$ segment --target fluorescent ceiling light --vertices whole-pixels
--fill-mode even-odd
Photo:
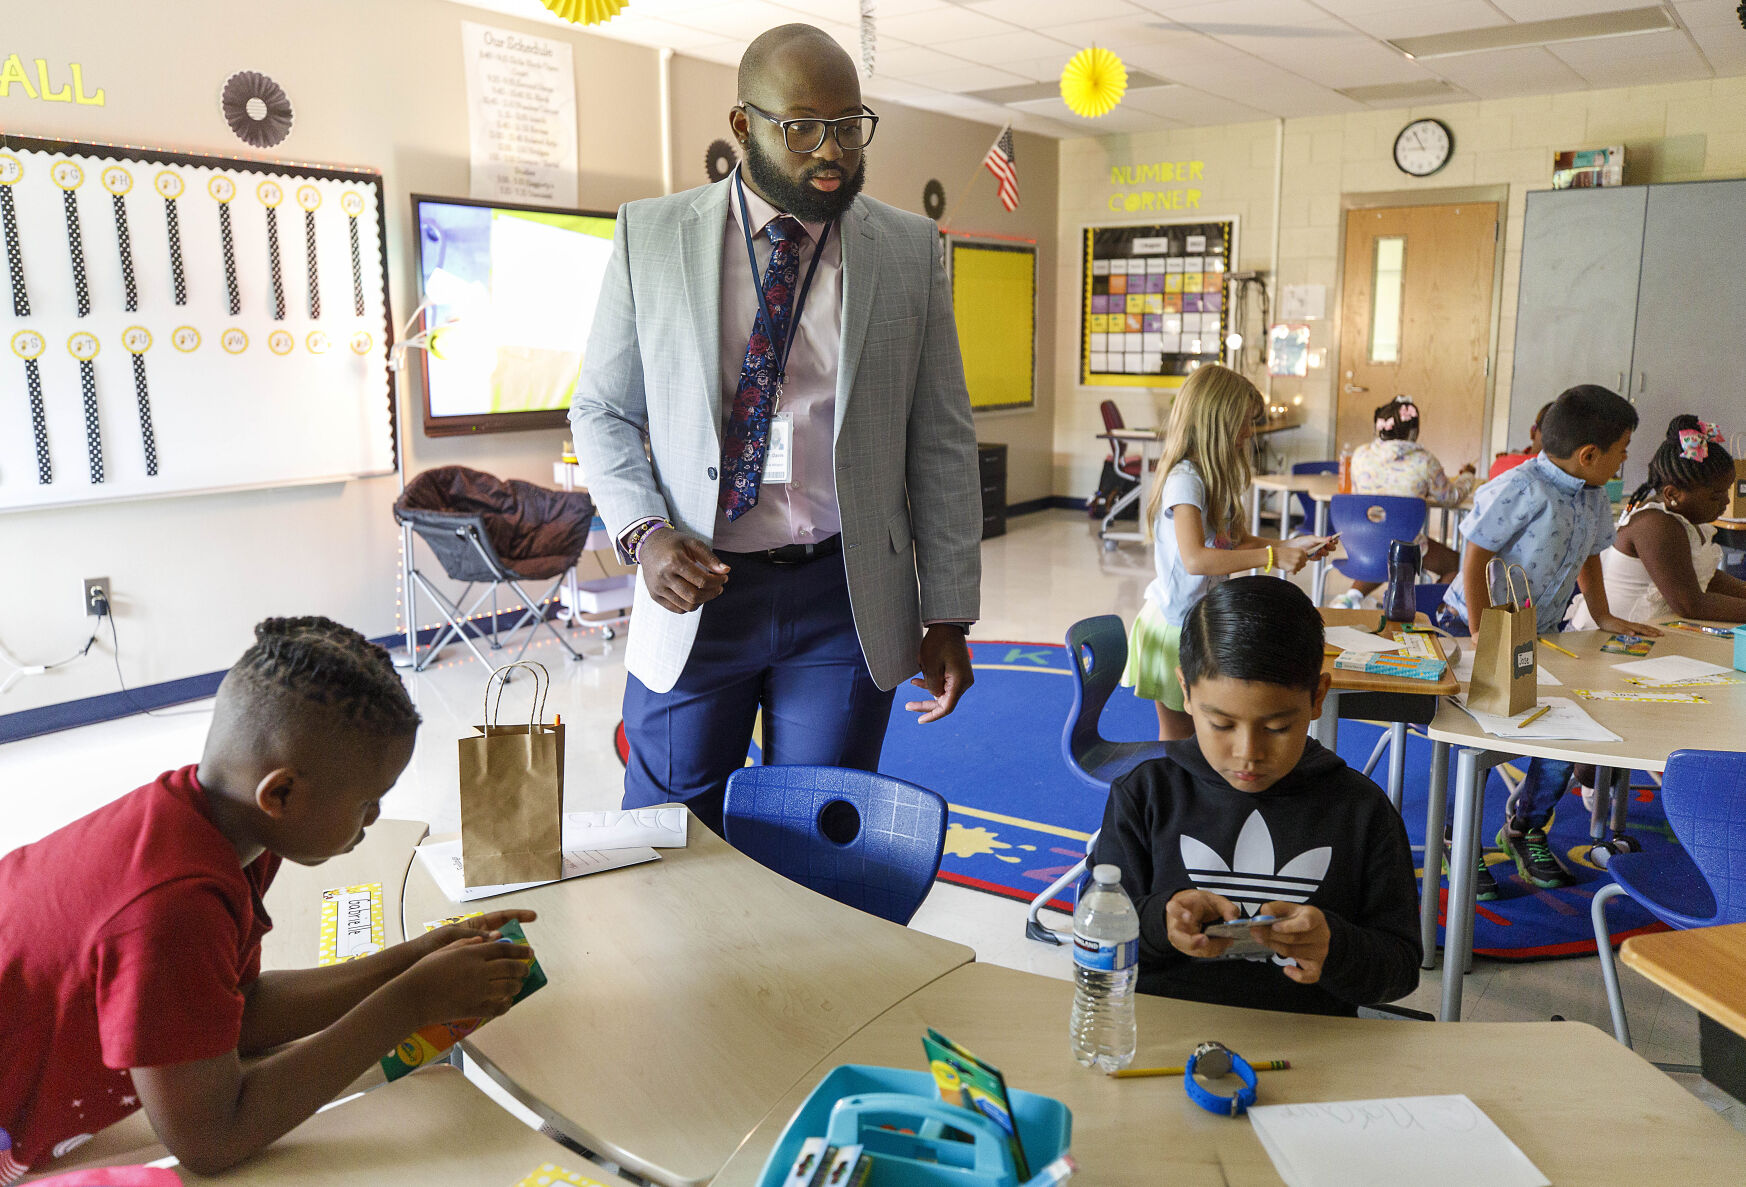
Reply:
[[[1442,79],[1430,79],[1410,82],[1369,85],[1338,89],[1338,93],[1357,101],[1365,103],[1388,104],[1436,100],[1465,96],[1466,92]]]
[[[1058,80],[1047,81],[996,88],[967,93],[966,97],[1003,105],[1012,105],[1060,98],[1060,86]],[[1127,91],[1152,89],[1179,85],[1171,81],[1153,76],[1142,71],[1129,69],[1127,76]]]
[[[1646,7],[1619,11],[1501,25],[1423,36],[1391,39],[1386,42],[1410,59],[1424,59],[1495,50],[1540,46],[1557,43],[1672,30],[1678,28],[1670,15],[1661,7]]]

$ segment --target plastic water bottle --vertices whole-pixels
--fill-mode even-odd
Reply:
[[[1108,1073],[1128,1066],[1135,1055],[1137,1039],[1133,997],[1137,976],[1138,914],[1121,885],[1119,867],[1102,863],[1093,869],[1093,884],[1079,900],[1074,914],[1073,947],[1077,987],[1070,1022],[1070,1041],[1076,1061]]]
[[[1338,461],[1338,472],[1337,493],[1346,494],[1353,493],[1353,478],[1352,474],[1353,456],[1353,448],[1350,443],[1345,443],[1342,448]]]
[[[1420,549],[1415,542],[1395,540],[1390,542],[1388,558],[1388,583],[1384,606],[1384,616],[1386,621],[1408,623],[1413,621],[1417,612],[1415,588],[1420,566]]]

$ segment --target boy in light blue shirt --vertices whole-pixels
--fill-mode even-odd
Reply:
[[[1524,570],[1539,634],[1557,632],[1573,595],[1579,586],[1601,630],[1655,637],[1655,627],[1614,618],[1607,604],[1599,555],[1616,536],[1604,486],[1622,467],[1637,418],[1636,410],[1616,393],[1595,385],[1580,385],[1564,391],[1545,413],[1541,428],[1543,452],[1479,488],[1461,528],[1465,543],[1460,576],[1449,588],[1439,620],[1460,634],[1491,601],[1486,569],[1493,558]],[[1573,880],[1547,842],[1546,831],[1559,800],[1567,790],[1575,766],[1567,762],[1532,758],[1506,809],[1506,823],[1496,838],[1526,879],[1541,889],[1568,886]],[[1478,878],[1478,898],[1495,899],[1498,889],[1482,858]]]

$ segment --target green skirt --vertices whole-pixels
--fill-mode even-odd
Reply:
[[[1130,632],[1127,664],[1121,680],[1123,686],[1132,687],[1138,696],[1160,702],[1169,709],[1184,711],[1183,693],[1177,676],[1180,627],[1166,623],[1160,611],[1149,601],[1145,600]]]

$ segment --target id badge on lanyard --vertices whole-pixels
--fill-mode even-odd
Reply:
[[[783,413],[771,417],[761,481],[763,485],[783,485],[789,483],[792,478],[793,436],[793,424],[791,415]]]

